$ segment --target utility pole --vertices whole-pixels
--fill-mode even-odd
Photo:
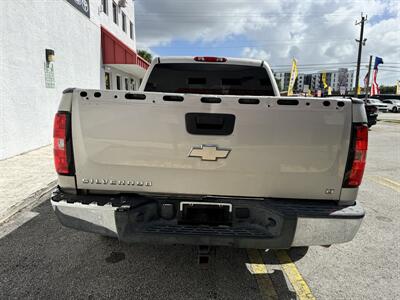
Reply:
[[[360,37],[360,39],[355,41],[359,43],[358,54],[357,64],[356,75],[355,91],[355,95],[358,96],[359,84],[359,80],[360,66],[361,62],[362,46],[366,44],[365,43],[367,39],[363,39],[364,29],[364,24],[367,20],[367,16],[364,17],[362,13],[361,14],[361,21],[358,22],[356,21],[355,25],[357,25],[361,24]]]
[[[368,99],[369,91],[369,86],[371,74],[370,75],[371,70],[372,60],[372,55],[370,55],[368,69],[367,77],[368,76],[367,80],[365,96],[365,104],[367,100]]]

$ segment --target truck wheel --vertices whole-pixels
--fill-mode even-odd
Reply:
[[[108,235],[98,234],[99,238],[104,241],[118,241],[118,238],[117,237],[113,237]]]
[[[307,246],[304,246],[300,247],[292,247],[287,250],[289,255],[291,258],[293,262],[295,262],[303,258],[307,253],[309,249],[309,247]]]

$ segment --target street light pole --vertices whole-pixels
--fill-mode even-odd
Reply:
[[[367,20],[367,16],[364,17],[362,13],[361,16],[361,20],[360,22],[356,22],[355,25],[357,25],[361,24],[360,37],[360,39],[355,41],[359,43],[358,53],[357,64],[356,74],[355,91],[355,95],[358,96],[359,85],[359,81],[360,67],[361,62],[362,46],[365,45],[366,39],[365,40],[363,39],[364,29],[364,24]]]

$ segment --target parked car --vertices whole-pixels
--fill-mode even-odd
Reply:
[[[379,112],[388,112],[388,105],[384,103],[380,100],[371,98],[368,98],[366,101],[367,104],[376,106],[378,108]]]
[[[59,222],[68,227],[118,238],[123,242],[185,244],[267,249],[342,243],[352,240],[356,234],[364,217],[364,209],[356,199],[365,168],[368,142],[367,120],[363,101],[359,99],[299,97],[281,97],[271,69],[265,61],[258,60],[209,57],[161,57],[153,60],[138,91],[121,91],[78,89],[65,89],[54,124],[54,156],[59,185],[50,199]]]
[[[400,100],[396,99],[386,99],[381,101],[386,104],[388,108],[389,111],[396,113],[396,112],[400,112]]]

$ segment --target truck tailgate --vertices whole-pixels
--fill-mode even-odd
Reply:
[[[79,189],[107,191],[168,193],[177,194],[314,199],[339,200],[350,142],[352,111],[351,101],[347,99],[223,96],[209,96],[201,100],[204,95],[188,94],[183,95],[143,92],[137,94],[146,95],[146,99],[126,99],[126,92],[85,90],[86,94],[75,88],[72,105],[72,133],[77,185]],[[228,114],[234,117],[232,133],[221,131],[221,116],[211,117],[216,114]],[[188,132],[188,113],[194,113],[200,129],[194,134]],[[222,122],[232,122],[222,116]],[[202,121],[202,115],[208,118]]]

